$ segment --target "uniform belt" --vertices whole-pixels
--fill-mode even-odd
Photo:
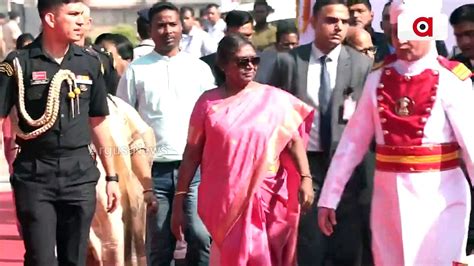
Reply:
[[[399,146],[377,145],[376,150],[376,169],[380,171],[408,173],[423,172],[443,171],[459,167],[460,163],[459,145],[456,143],[447,143],[445,144],[426,145],[418,146]]]
[[[88,146],[82,146],[75,148],[64,148],[50,149],[46,149],[27,147],[19,147],[19,156],[25,157],[36,158],[58,158],[63,157],[82,156],[84,155],[91,156]]]

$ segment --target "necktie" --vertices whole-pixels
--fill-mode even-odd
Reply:
[[[318,95],[319,101],[320,128],[319,130],[321,146],[325,152],[329,152],[331,144],[331,108],[330,104],[331,98],[331,89],[330,78],[329,73],[327,69],[327,56],[325,55],[320,58],[321,67],[320,80],[320,86]]]

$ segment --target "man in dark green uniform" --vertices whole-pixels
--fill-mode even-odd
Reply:
[[[20,222],[25,245],[25,265],[45,266],[56,265],[85,265],[86,250],[91,220],[96,206],[96,183],[99,177],[99,172],[89,150],[89,146],[93,138],[107,174],[108,211],[114,211],[119,201],[120,194],[111,154],[114,149],[105,118],[109,113],[106,100],[107,94],[99,60],[79,46],[69,44],[81,38],[84,22],[82,0],[38,0],[38,10],[41,17],[43,32],[34,42],[23,50],[11,53],[0,66],[0,125],[14,106],[17,112],[12,115],[16,120],[16,141],[21,150],[15,161],[11,181],[16,202],[17,216]]]

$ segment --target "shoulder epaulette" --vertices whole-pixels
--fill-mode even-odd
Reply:
[[[440,56],[438,56],[438,62],[444,67],[450,71],[457,77],[461,80],[463,81],[469,79],[472,75],[472,73],[470,69],[462,63],[457,61],[452,61],[444,57]]]
[[[96,50],[90,47],[85,47],[84,50],[89,54],[96,58],[99,62],[100,63],[101,73],[104,74],[105,72],[104,66],[102,61],[99,55],[99,51]]]
[[[17,56],[18,58],[18,51],[16,50],[11,52],[10,52],[4,60],[4,61],[0,63],[0,73],[4,73],[9,77],[13,76],[14,72],[13,63],[12,63]]]

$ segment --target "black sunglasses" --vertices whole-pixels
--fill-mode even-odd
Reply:
[[[255,66],[259,65],[260,61],[260,57],[256,56],[254,57],[244,57],[236,58],[235,61],[236,65],[240,68],[246,68],[250,63],[254,66]]]

